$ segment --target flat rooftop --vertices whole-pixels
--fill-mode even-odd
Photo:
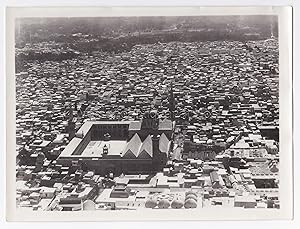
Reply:
[[[121,155],[126,146],[127,142],[126,140],[111,140],[107,141],[99,140],[97,141],[90,141],[83,151],[79,154],[74,154],[73,152],[75,151],[71,150],[65,151],[60,155],[63,157],[102,157],[103,153],[103,147],[106,145],[108,149],[108,154],[106,155],[110,156]],[[78,144],[83,139],[78,139],[78,142],[75,142]],[[73,141],[74,139],[71,142]]]
[[[78,133],[83,134],[85,136],[86,133],[91,129],[93,125],[121,125],[119,124],[124,125],[128,125],[132,122],[128,121],[97,121],[87,120],[81,127],[77,132]]]
[[[131,202],[135,201],[136,198],[135,195],[130,195],[129,197],[125,198],[114,198],[110,197],[110,195],[112,191],[112,189],[104,189],[100,195],[96,198],[95,202],[96,204],[101,203],[113,202],[122,201],[122,202],[125,201],[131,201]]]
[[[77,148],[82,142],[85,137],[95,124],[96,125],[113,125],[117,124],[128,125],[130,124],[130,121],[86,121],[77,132],[77,134],[81,134],[83,136],[79,137],[75,136],[66,147],[60,155],[59,157],[71,157],[69,156],[76,157],[98,157],[102,157],[103,147],[105,145],[101,145],[101,141],[91,141],[85,148],[82,153],[78,154],[73,154],[74,152]],[[113,141],[113,140],[109,142],[113,142],[116,144],[110,144],[112,149],[108,151],[108,155],[116,155],[121,153],[122,152],[118,149],[120,148],[125,149],[126,141]],[[98,144],[94,143],[92,142],[98,142]]]
[[[89,143],[80,155],[80,156],[85,157],[102,157],[103,151],[103,147],[106,145],[108,149],[108,154],[106,155],[121,155],[126,146],[127,141],[117,140],[103,141],[99,140],[101,141],[90,141]]]

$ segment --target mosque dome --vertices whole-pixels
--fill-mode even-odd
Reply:
[[[189,199],[193,199],[193,200],[197,201],[197,196],[194,194],[190,194],[186,196],[185,199],[185,200]]]
[[[170,202],[166,199],[161,199],[158,204],[158,207],[161,208],[169,208],[170,206]]]
[[[150,114],[150,112],[149,111],[145,111],[143,115],[143,118],[149,118]]]
[[[84,200],[83,206],[83,210],[95,210],[95,203],[91,200],[86,200],[85,202]]]
[[[152,198],[153,199],[148,199],[145,204],[145,207],[148,208],[155,208],[157,205],[157,201],[156,200]]]
[[[186,208],[196,208],[197,207],[197,203],[194,199],[190,198],[185,201],[184,206]]]
[[[183,202],[178,199],[176,199],[172,201],[171,206],[172,208],[177,209],[182,208],[184,204]]]
[[[191,191],[187,191],[185,194],[185,196],[189,195],[190,194],[196,195],[196,193],[190,190]]]
[[[39,152],[37,155],[37,159],[43,161],[45,158],[45,156],[43,152]]]

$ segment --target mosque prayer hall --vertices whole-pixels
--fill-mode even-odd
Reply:
[[[171,142],[174,125],[172,121],[167,119],[163,120],[159,120],[158,115],[156,111],[144,112],[142,120],[138,121],[86,121],[77,132],[73,138],[63,151],[57,160],[58,164],[72,168],[80,168],[87,171],[94,170],[97,174],[104,175],[111,173],[117,175],[122,173],[127,174],[145,174],[154,173],[161,170],[166,165],[171,146]]]

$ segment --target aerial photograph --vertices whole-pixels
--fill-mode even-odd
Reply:
[[[228,15],[222,16],[164,16],[120,17],[20,17],[15,20],[15,110],[16,140],[15,163],[16,209],[28,211],[133,211],[162,209],[173,211],[180,209],[187,211],[209,208],[265,209],[280,209],[279,150],[279,62],[278,19],[276,15]]]

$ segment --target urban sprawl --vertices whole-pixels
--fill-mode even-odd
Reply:
[[[223,207],[252,208],[279,208],[279,101],[278,42],[277,37],[263,40],[235,41],[157,42],[153,44],[136,44],[129,51],[117,52],[94,51],[90,53],[77,52],[74,58],[58,60],[28,60],[23,70],[16,73],[16,131],[17,155],[16,176],[17,208],[23,210],[60,211],[95,210],[188,209]],[[26,51],[64,54],[75,51],[56,42],[42,42],[15,49],[17,55]],[[82,34],[73,34],[83,40],[90,39]]]

